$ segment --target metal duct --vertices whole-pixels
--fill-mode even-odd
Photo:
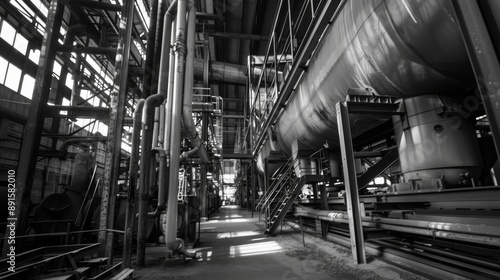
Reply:
[[[339,147],[338,134],[332,132],[337,130],[335,103],[345,100],[348,89],[371,87],[379,94],[406,97],[434,93],[454,95],[465,92],[474,86],[474,78],[460,32],[452,15],[453,8],[450,2],[441,0],[425,1],[377,0],[379,1],[348,1],[344,6],[333,23],[326,30],[316,51],[311,58],[306,72],[275,128],[277,139],[282,150],[290,155],[292,144],[297,140],[304,143],[310,143],[311,148],[319,148],[327,141],[330,146]],[[354,134],[372,127],[374,119],[365,116],[361,117],[351,116],[351,127]]]
[[[234,84],[246,85],[248,80],[248,73],[247,66],[216,61],[209,61],[209,71],[211,80],[224,82]],[[203,69],[204,63],[203,59],[194,59],[194,75],[196,79],[201,80],[203,79],[204,67]],[[262,69],[258,67],[254,67],[251,76],[252,80],[256,83],[262,73]],[[274,79],[274,69],[268,69],[268,81]],[[279,72],[279,78],[282,78],[281,72]]]

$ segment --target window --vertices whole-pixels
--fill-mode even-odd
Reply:
[[[35,63],[36,64],[38,64],[40,55],[40,50],[36,49],[34,49],[29,52],[29,59]]]
[[[1,38],[11,45],[13,45],[16,33],[15,29],[8,23],[5,21],[3,21],[1,30],[0,35]]]
[[[15,39],[14,46],[18,51],[24,55],[26,52],[28,45],[28,40],[23,37],[22,35],[18,34],[17,35]]]
[[[6,86],[13,90],[17,92],[18,91],[21,78],[22,71],[14,65],[10,64],[8,67],[8,69],[4,85]]]
[[[23,83],[21,87],[21,95],[22,95],[30,99],[32,99],[32,96],[34,88],[35,83],[35,79],[30,76],[26,74],[25,74],[23,78]]]
[[[8,63],[9,65],[8,61],[1,57],[0,58],[0,83],[3,84],[5,79],[6,71],[7,73]]]

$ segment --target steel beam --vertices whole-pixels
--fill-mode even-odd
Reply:
[[[347,207],[349,219],[349,226],[351,245],[353,257],[357,262],[359,264],[366,264],[366,257],[364,243],[363,231],[360,211],[359,206],[359,198],[356,172],[352,139],[347,105],[339,102],[336,106],[337,114],[338,131],[339,135],[341,152],[343,167],[344,181],[347,200]]]
[[[497,155],[500,155],[500,63],[477,1],[463,0],[452,0],[457,19],[461,29],[463,38],[474,72],[478,87],[490,125],[496,149]]]
[[[72,46],[64,45],[59,45],[58,47],[58,51],[65,52],[72,52],[80,54],[84,53],[87,54],[106,54],[110,55],[116,53],[117,49],[116,48],[108,47],[91,47],[76,45],[77,46],[70,45]]]
[[[125,117],[125,109],[128,89],[127,84],[127,78],[132,38],[132,34],[134,6],[135,1],[125,1],[121,15],[120,34],[117,48],[115,70],[115,75],[113,83],[113,89],[111,93],[110,116],[108,135],[108,143],[106,147],[106,153],[101,201],[100,218],[100,230],[99,234],[100,252],[101,255],[105,254],[108,258],[108,264],[113,263],[112,253],[113,241],[114,237],[112,232],[107,232],[106,229],[114,227],[114,219],[116,192],[117,181],[118,183],[121,149],[123,125]]]
[[[39,150],[44,121],[43,114],[43,110],[48,100],[50,92],[50,87],[52,80],[52,69],[54,64],[56,51],[56,46],[64,12],[64,6],[58,0],[54,0],[49,3],[48,15],[46,23],[46,29],[40,55],[32,100],[27,122],[24,131],[24,138],[20,153],[19,161],[16,174],[16,208],[15,213],[12,213],[11,217],[15,216],[15,232],[19,235],[23,235],[26,229],[28,214],[28,207],[30,200],[37,160],[37,155]],[[5,241],[3,251],[5,256],[10,245]],[[21,241],[20,239],[16,245],[20,245]]]
[[[54,106],[45,106],[45,116],[49,117],[72,118],[92,118],[99,119],[108,118],[110,109],[103,107],[79,106],[52,105]],[[61,111],[66,111],[67,113],[66,115],[62,114],[61,115]]]
[[[392,149],[392,150],[388,152],[385,156],[374,165],[371,167],[357,179],[359,188],[364,188],[371,181],[376,177],[382,173],[393,164],[398,160],[399,156],[397,149]]]
[[[97,1],[79,0],[69,0],[69,3],[75,5],[81,6],[82,8],[97,9],[101,10],[114,11],[118,12],[122,10],[123,9],[121,5],[117,4],[106,3]]]

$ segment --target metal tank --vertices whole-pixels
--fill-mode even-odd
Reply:
[[[411,183],[394,186],[394,191],[420,191],[426,189],[441,189],[447,186],[461,186],[466,187],[471,186],[473,178],[478,178],[481,171],[482,161],[477,141],[471,121],[463,117],[471,113],[463,110],[453,99],[435,95],[425,95],[406,99],[402,101],[406,112],[406,118],[393,117],[394,127],[398,148],[401,167],[405,182]]]
[[[458,97],[475,87],[474,77],[461,35],[455,20],[451,1],[439,0],[385,0],[370,0],[368,1],[347,1],[336,19],[323,36],[317,50],[311,58],[307,70],[283,113],[274,128],[280,150],[290,155],[292,144],[296,141],[309,144],[311,149],[320,148],[326,142],[332,147],[338,147],[339,143],[337,130],[335,106],[337,102],[344,101],[349,88],[371,88],[379,95],[387,95],[405,98],[433,94],[452,97]],[[364,116],[351,116],[351,127],[353,134],[360,133],[375,126],[377,119]],[[460,138],[467,138],[464,143],[472,143],[475,135],[461,134]],[[258,158],[265,158],[270,143],[266,143],[263,154]],[[467,152],[454,156],[457,158],[470,156]],[[481,165],[473,158],[474,166]]]

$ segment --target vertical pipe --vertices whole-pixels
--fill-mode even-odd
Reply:
[[[132,37],[134,6],[134,1],[126,1],[122,8],[119,39],[117,49],[115,70],[116,72],[113,83],[114,87],[111,93],[110,115],[108,135],[108,140],[106,150],[106,159],[105,163],[101,203],[99,240],[101,252],[105,249],[105,253],[108,258],[108,264],[112,263],[113,232],[107,232],[105,229],[114,227],[114,217],[116,193],[116,186],[118,181],[121,152],[122,135],[128,86],[127,88],[127,78]]]
[[[154,87],[154,77],[153,70],[155,63],[155,50],[154,46],[157,35],[156,31],[157,27],[157,19],[158,13],[155,12],[158,10],[159,0],[150,0],[151,9],[150,18],[149,27],[150,25],[146,46],[147,46],[146,53],[146,58],[143,79],[143,88],[142,97],[146,98],[150,96],[152,92],[152,88]]]
[[[153,123],[152,115],[154,109],[162,103],[166,97],[165,84],[168,84],[168,76],[164,74],[168,71],[169,61],[168,50],[170,45],[165,43],[170,36],[174,11],[178,1],[174,1],[170,6],[165,16],[163,40],[161,51],[160,67],[158,93],[150,96],[146,99],[142,116],[142,135],[141,144],[142,150],[140,171],[145,176],[141,176],[139,192],[139,212],[137,250],[137,266],[143,266],[145,261],[146,232],[147,214],[147,206],[149,181],[150,163],[152,139],[151,126]],[[160,189],[165,187],[162,181],[160,181]]]
[[[188,256],[182,240],[176,238],[177,228],[177,201],[178,179],[180,148],[180,143],[181,125],[180,127],[182,103],[181,95],[183,87],[184,77],[184,59],[186,51],[185,41],[186,27],[186,11],[187,9],[185,0],[179,0],[178,3],[177,17],[176,40],[174,47],[175,55],[175,65],[174,92],[172,102],[172,109],[171,130],[170,135],[171,139],[170,146],[170,159],[169,182],[167,216],[165,239],[166,244],[170,250],[177,252],[181,252]]]
[[[125,227],[125,240],[123,246],[123,268],[131,268],[133,234],[135,226],[135,204],[138,173],[139,149],[141,126],[141,120],[142,112],[145,100],[141,98],[137,103],[133,118],[133,130],[129,171],[129,179],[127,199],[127,203]]]
[[[207,186],[208,182],[207,177],[207,164],[205,164],[202,159],[202,163],[200,169],[201,182],[200,183],[200,204],[201,210],[200,214],[202,218],[208,218],[207,194]],[[208,139],[208,118],[207,114],[203,113],[202,120],[202,136],[204,142]]]
[[[175,59],[169,59],[169,70],[167,74],[168,83],[163,86],[158,87],[161,91],[163,87],[167,93],[167,98],[165,106],[165,120],[164,143],[164,148],[167,154],[167,158],[169,159],[170,154],[171,132],[172,107],[174,87]],[[171,32],[171,40],[170,45],[175,45],[176,36],[175,32]],[[170,50],[169,56],[174,57],[175,55],[174,50],[172,47]],[[176,30],[176,26],[177,26],[176,22],[173,22],[172,27],[173,30]],[[161,86],[161,79],[160,84]]]
[[[251,197],[251,204],[252,218],[253,218],[255,207],[256,189],[256,176],[255,174],[256,170],[255,165],[255,161],[253,160],[251,160],[251,186],[252,190]]]
[[[142,117],[142,129],[141,146],[142,150],[141,154],[140,167],[141,174],[140,178],[139,199],[138,231],[137,244],[137,266],[144,266],[145,256],[146,236],[147,208],[149,192],[148,192],[150,181],[150,172],[152,140],[153,110],[163,102],[164,98],[161,94],[150,95],[145,101]]]
[[[497,55],[492,41],[478,5],[478,1],[462,0],[454,0],[452,1],[461,31],[474,72],[478,87],[487,115],[496,149],[497,155],[500,155],[500,62]]]
[[[167,157],[165,151],[162,149],[164,148],[156,147],[152,149],[154,153],[158,153],[159,157],[159,174],[158,183],[159,181],[158,197],[157,208],[155,212],[155,217],[159,216],[161,213],[165,208],[165,185],[161,182],[165,182],[165,178],[166,172],[165,172],[167,161]]]
[[[184,126],[187,136],[187,137],[195,149],[197,149],[198,155],[200,157],[202,164],[208,163],[208,156],[201,140],[196,130],[192,115],[193,115],[192,108],[194,73],[194,63],[195,43],[196,21],[196,7],[193,0],[193,4],[190,3],[188,18],[187,34],[186,41],[186,48],[187,54],[186,54],[184,86],[183,108],[182,111]],[[202,130],[207,128],[207,122],[205,119],[206,114],[203,114]]]
[[[166,18],[165,15],[167,11],[171,4],[169,4],[170,0],[160,0],[159,5],[156,10],[150,10],[153,11],[157,11],[156,22],[156,32],[157,36],[155,37],[154,46],[155,53],[154,54],[154,59],[155,63],[153,65],[152,92],[158,92],[158,83],[160,78],[159,75],[161,64],[156,62],[159,62],[164,55],[162,51],[165,45],[162,45],[165,34],[164,27],[165,29],[165,22]]]

